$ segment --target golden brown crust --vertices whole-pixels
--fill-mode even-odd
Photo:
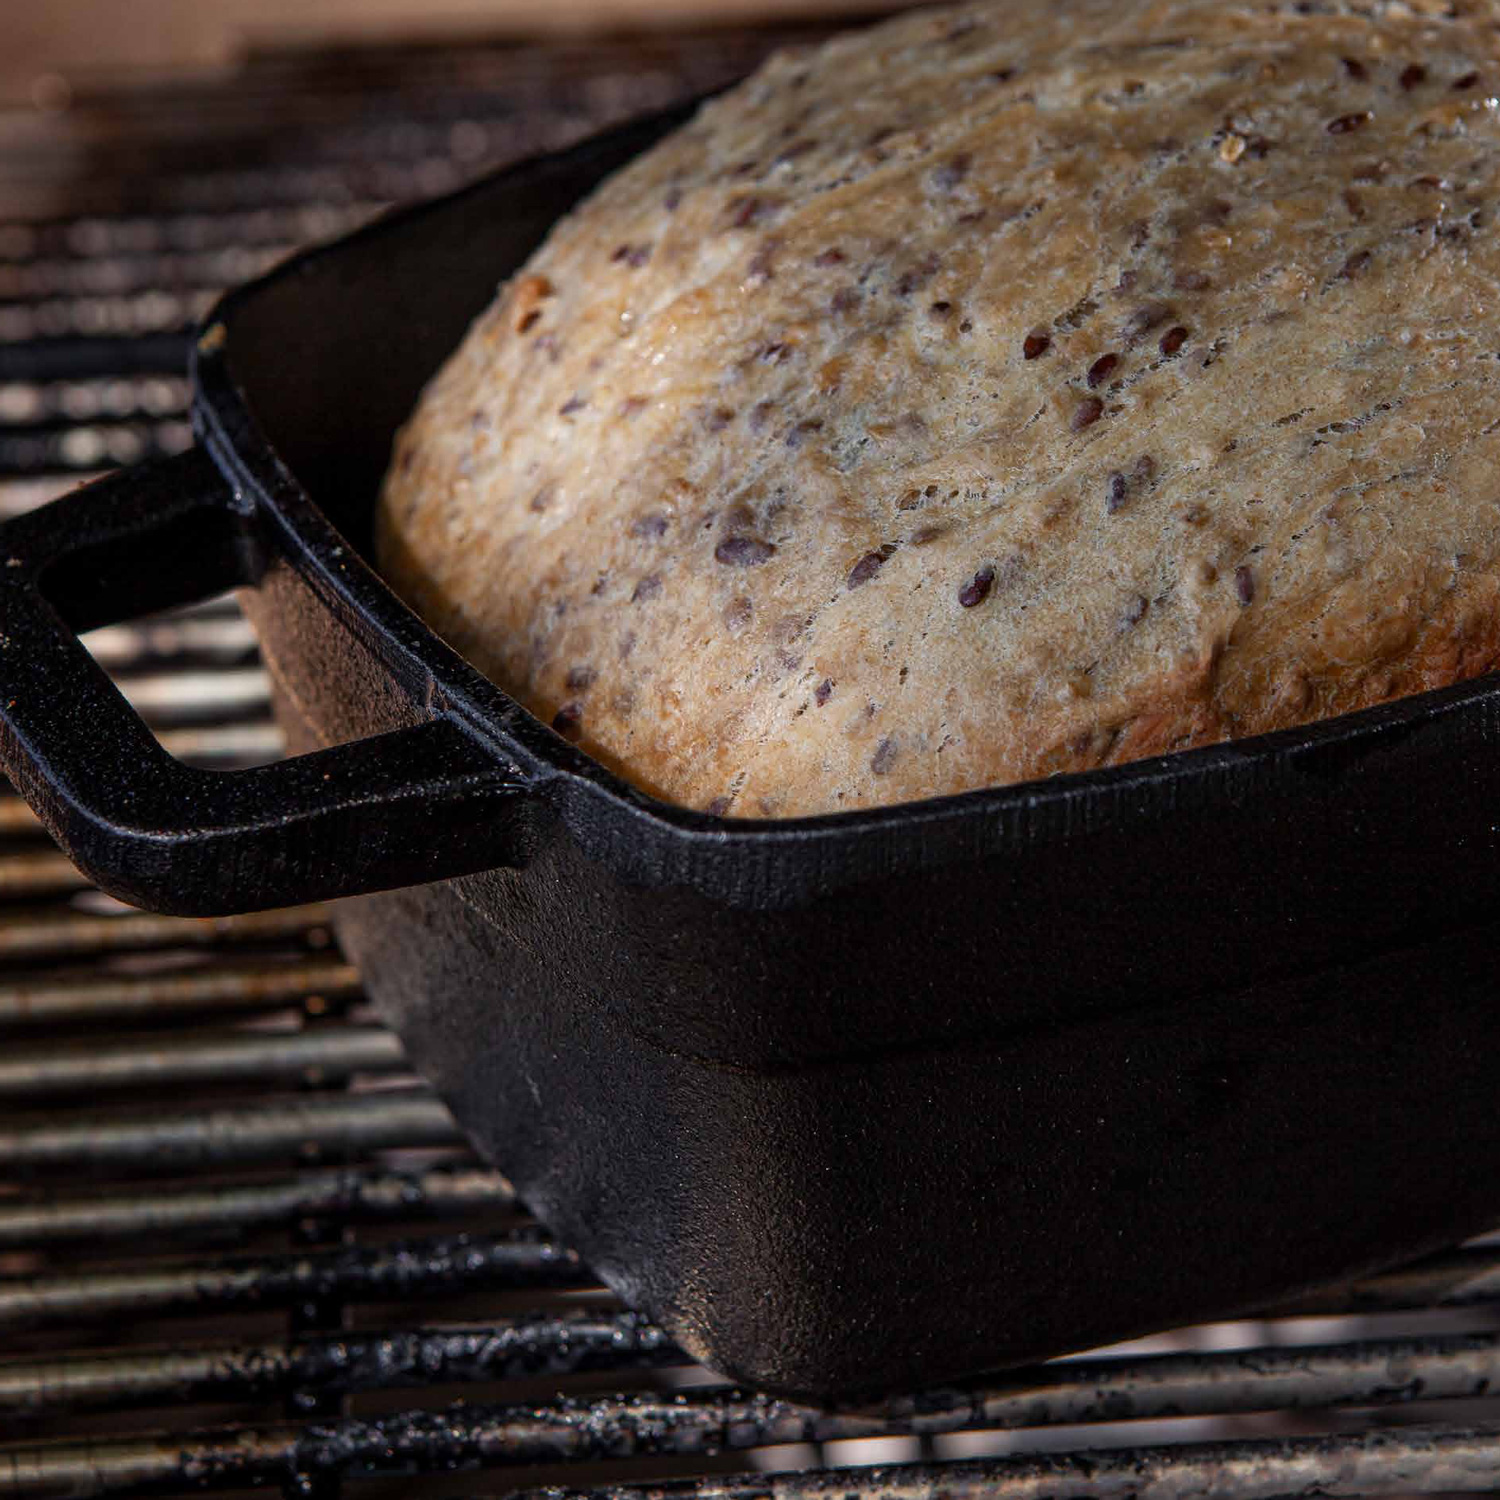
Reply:
[[[558,227],[433,383],[399,442],[378,515],[379,557],[397,589],[475,664],[610,765],[672,800],[754,818],[856,808],[1101,765],[1303,722],[1492,670],[1500,661],[1500,245],[1492,217],[1500,155],[1500,0],[1371,0],[1297,6],[1260,0],[1030,0],[920,12],[808,54],[784,56],[610,182]]]

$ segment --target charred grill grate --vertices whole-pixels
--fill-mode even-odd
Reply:
[[[0,1497],[167,1495],[273,1486],[293,1495],[384,1495],[418,1475],[425,1493],[461,1495],[551,1484],[599,1500],[682,1486],[706,1500],[1101,1495],[1245,1497],[1500,1490],[1500,1245],[1457,1250],[1251,1323],[1211,1328],[860,1411],[826,1412],[722,1387],[598,1289],[579,1259],[525,1217],[502,1177],[470,1156],[441,1103],[411,1076],[314,908],[202,923],[129,912],[90,890],[13,796],[0,801]],[[442,189],[498,161],[725,81],[783,36],[729,33],[614,45],[385,52],[253,61],[234,84],[88,97],[53,131],[0,129],[0,513],[33,506],[98,468],[185,446],[187,329],[219,287],[259,271],[297,245],[350,228],[393,200]],[[222,601],[163,620],[97,632],[90,644],[175,754],[209,766],[253,765],[279,752],[254,643],[234,605]]]

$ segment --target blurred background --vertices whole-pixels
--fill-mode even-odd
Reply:
[[[443,192],[493,167],[733,80],[778,46],[803,44],[891,5],[868,0],[626,0],[50,0],[42,5],[5,0],[0,52],[0,514],[33,504],[107,467],[182,449],[189,441],[185,368],[190,328],[224,288],[252,277],[303,245],[342,234],[394,203]]]
[[[627,29],[753,23],[775,17],[822,15],[878,8],[858,0],[716,0],[708,5],[690,0],[421,0],[197,0],[52,0],[48,4],[9,5],[5,23],[5,56],[0,59],[0,98],[24,99],[37,79],[51,75],[84,82],[129,73],[142,78],[189,68],[224,67],[253,50],[352,43],[399,43],[566,34],[575,36]]]

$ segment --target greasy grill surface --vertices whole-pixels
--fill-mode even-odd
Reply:
[[[198,922],[129,912],[87,888],[16,798],[0,799],[0,1493],[17,1496],[187,1494],[269,1485],[295,1495],[386,1494],[418,1475],[425,1494],[468,1495],[546,1484],[623,1500],[668,1479],[706,1500],[867,1495],[893,1500],[946,1496],[1378,1494],[1500,1488],[1500,1247],[1472,1246],[1308,1300],[1278,1317],[1201,1331],[858,1411],[828,1412],[722,1387],[600,1290],[576,1256],[527,1219],[501,1176],[470,1156],[439,1101],[407,1072],[398,1042],[372,1018],[318,908]],[[394,200],[444,189],[491,164],[726,81],[780,38],[743,32],[615,45],[414,51],[254,61],[235,82],[85,98],[56,128],[0,120],[0,514],[31,507],[99,467],[185,446],[187,327],[215,293],[309,240],[343,232]],[[274,758],[278,747],[252,637],[234,605],[224,600],[167,619],[96,632],[90,646],[176,755],[229,768]]]

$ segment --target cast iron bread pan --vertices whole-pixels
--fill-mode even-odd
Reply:
[[[673,115],[508,172],[292,262],[222,303],[198,341],[195,451],[117,475],[7,525],[0,536],[0,715],[5,769],[87,874],[123,899],[161,911],[206,915],[339,896],[338,933],[416,1062],[536,1210],[630,1301],[657,1316],[694,1356],[759,1386],[826,1399],[914,1386],[1260,1304],[1478,1232],[1500,1216],[1500,1120],[1492,1071],[1500,1040],[1493,957],[1500,792],[1496,684],[1488,679],[1302,730],[1105,771],[867,812],[780,823],[733,822],[656,802],[588,760],[469,668],[388,591],[368,565],[371,511],[394,429],[466,325],[570,203],[681,117]],[[170,760],[85,653],[75,633],[208,595],[242,585],[297,759],[247,772],[207,773]]]

